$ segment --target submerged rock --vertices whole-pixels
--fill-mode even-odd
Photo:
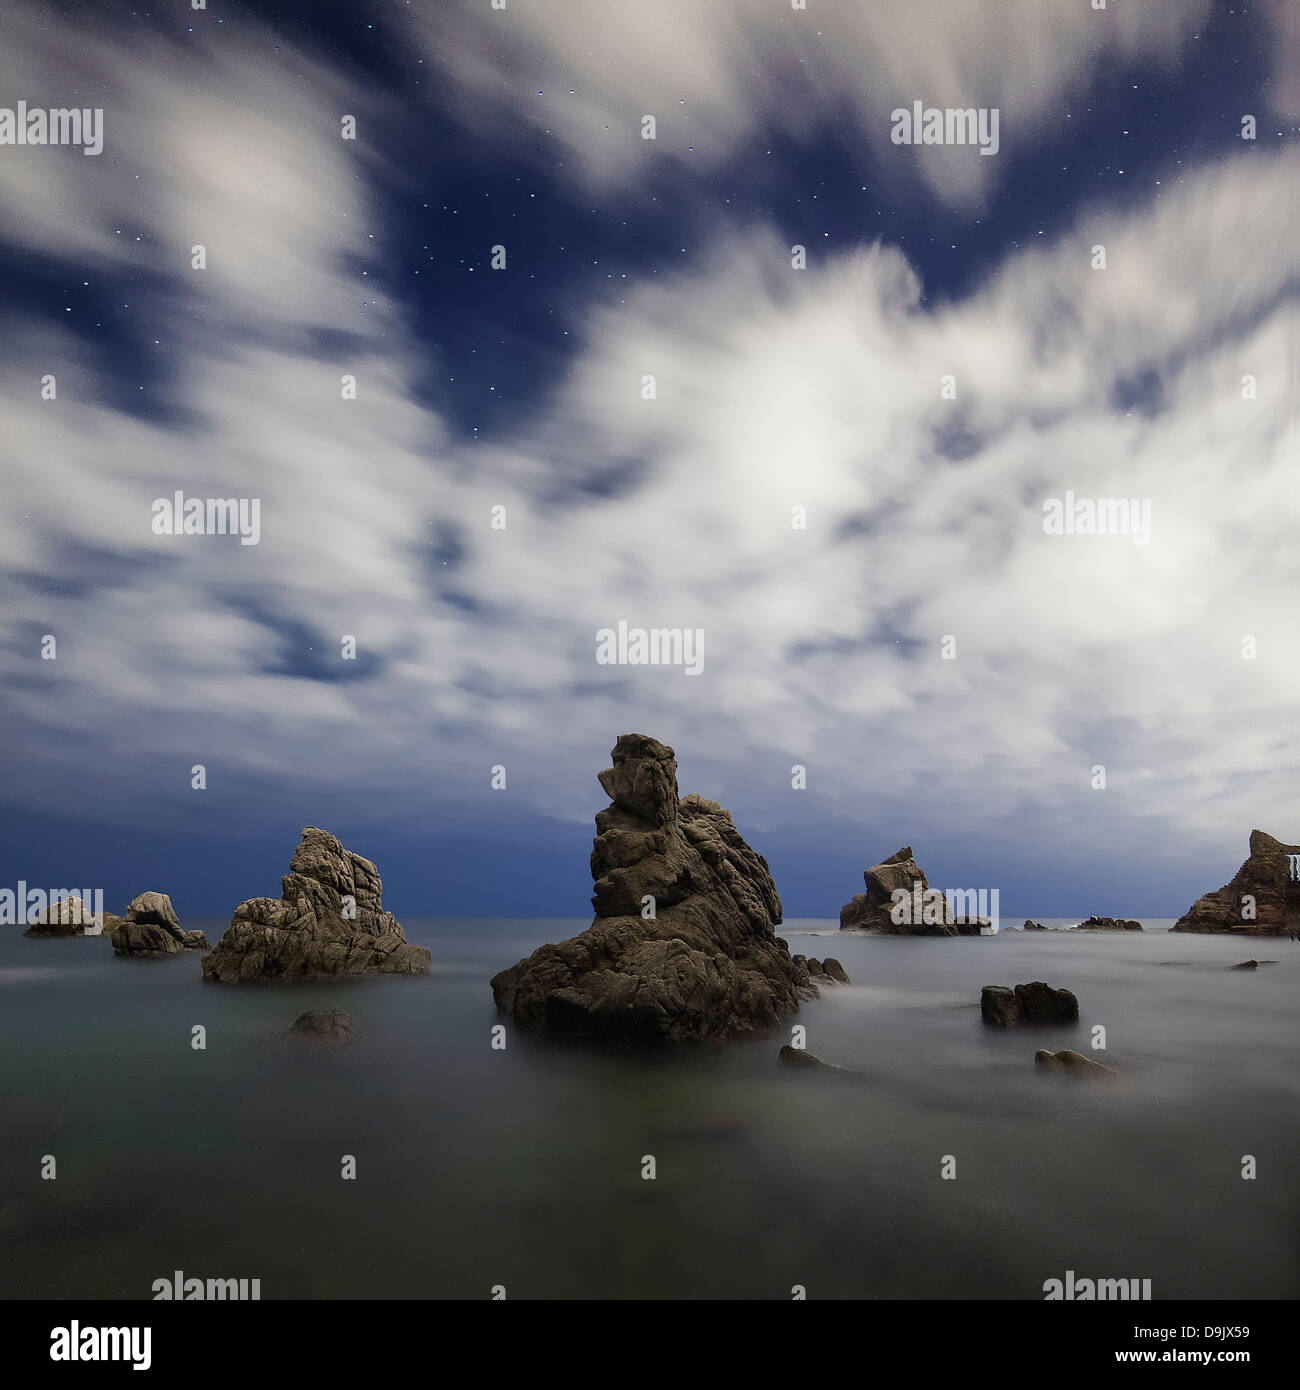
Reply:
[[[1143,931],[1141,923],[1135,920],[1100,917],[1094,915],[1069,930],[1082,931]]]
[[[70,893],[67,897],[51,902],[25,930],[22,936],[30,938],[69,937],[90,937],[103,935],[103,914],[97,914],[77,895]]]
[[[840,929],[848,928],[900,935],[979,935],[982,928],[992,927],[991,920],[985,917],[958,918],[944,894],[930,889],[925,875],[916,862],[911,847],[905,846],[883,861],[864,871],[865,892],[856,895],[840,909]],[[907,897],[895,905],[894,895],[900,891]]]
[[[1063,1050],[1054,1053],[1048,1050],[1040,1049],[1035,1054],[1035,1064],[1055,1071],[1097,1076],[1114,1076],[1118,1074],[1113,1069],[1071,1050]]]
[[[809,1070],[841,1071],[845,1069],[823,1061],[804,1049],[797,1049],[789,1045],[780,1047],[779,1060],[781,1064],[791,1068]]]
[[[202,931],[182,929],[168,894],[150,891],[138,895],[127,907],[124,918],[117,919],[110,935],[115,953],[123,956],[148,958],[176,954],[186,950],[208,950],[210,945]]]
[[[291,1038],[324,1043],[348,1043],[354,1040],[355,1021],[349,1014],[340,1010],[316,1010],[303,1013],[297,1018],[287,1034]]]
[[[546,945],[491,980],[496,1005],[524,1026],[558,1034],[581,1034],[649,1042],[712,1040],[778,1023],[817,993],[806,964],[795,959],[775,930],[783,909],[765,859],[745,844],[724,807],[695,794],[679,798],[674,750],[642,734],[621,734],[612,753],[613,766],[598,775],[612,805],[598,813],[591,862],[595,916],[591,928],[563,942]]]
[[[1258,960],[1253,959],[1228,967],[1230,970],[1256,970],[1259,966],[1279,963],[1275,960]]]
[[[256,898],[240,904],[216,949],[202,959],[204,978],[218,983],[361,974],[412,974],[426,972],[433,962],[427,949],[409,944],[395,918],[381,906],[382,882],[374,864],[344,848],[335,837],[316,827],[306,827],[282,883],[282,899]]]
[[[986,1024],[1005,1027],[1021,1024],[1066,1023],[1076,1021],[1079,1013],[1077,997],[1071,992],[1063,989],[1055,989],[1040,981],[1014,986],[984,986],[981,995],[981,1017]]]
[[[1281,935],[1300,931],[1300,845],[1286,845],[1256,828],[1250,835],[1250,854],[1231,881],[1223,887],[1201,897],[1174,925],[1173,931],[1227,933],[1243,935]]]

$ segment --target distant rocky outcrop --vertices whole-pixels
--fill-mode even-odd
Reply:
[[[1250,834],[1250,854],[1231,881],[1223,887],[1200,898],[1174,925],[1172,931],[1224,933],[1243,935],[1284,935],[1300,930],[1300,845],[1288,845],[1255,828]]]
[[[841,908],[840,929],[859,929],[899,935],[979,935],[981,929],[993,925],[988,917],[957,918],[945,896],[929,887],[925,874],[918,866],[910,846],[905,846],[881,862],[864,871],[865,892],[856,895]],[[895,906],[894,894],[900,891],[908,896]]]
[[[1048,930],[1043,924],[1034,922],[1026,918],[1022,930],[1027,931],[1044,931]]]
[[[616,740],[611,766],[598,777],[612,804],[598,814],[590,864],[594,885],[592,926],[574,938],[544,946],[491,980],[496,1005],[522,1025],[547,1032],[653,1043],[712,1040],[777,1024],[818,993],[806,966],[798,963],[775,931],[783,909],[765,859],[745,843],[724,807],[695,794],[679,798],[674,749],[642,734],[623,734]]]
[[[1053,1071],[1100,1077],[1118,1075],[1113,1069],[1072,1050],[1063,1050],[1054,1053],[1048,1050],[1040,1049],[1035,1054],[1035,1064]]]
[[[30,938],[69,937],[90,937],[103,935],[104,926],[103,914],[96,914],[79,895],[69,894],[50,903],[26,929],[22,936]]]
[[[289,873],[282,878],[282,899],[256,898],[241,903],[217,947],[201,961],[205,980],[225,983],[358,974],[417,974],[428,970],[433,962],[427,949],[407,943],[402,927],[382,906],[382,882],[374,864],[344,848],[335,837],[316,827],[307,827],[292,858]]]
[[[210,944],[202,931],[182,929],[169,896],[154,890],[139,894],[128,906],[123,918],[115,918],[111,933],[111,941],[116,954],[129,957],[160,957],[179,953],[186,950],[209,950]]]
[[[1011,988],[1003,986],[984,986],[981,995],[981,1017],[986,1024],[1004,1027],[1022,1024],[1065,1023],[1076,1021],[1079,1015],[1078,1000],[1072,992],[1062,989],[1055,989],[1040,980]]]
[[[1105,917],[1100,917],[1094,915],[1069,930],[1077,931],[1143,931],[1142,924],[1136,920]]]
[[[355,1022],[349,1014],[340,1010],[315,1010],[303,1013],[294,1022],[287,1034],[290,1038],[312,1042],[343,1044],[353,1042]]]

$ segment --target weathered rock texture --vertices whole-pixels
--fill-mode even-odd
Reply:
[[[776,1024],[818,993],[805,966],[797,963],[775,931],[783,909],[765,860],[743,841],[725,808],[694,794],[679,799],[674,750],[645,735],[623,734],[612,751],[613,765],[598,775],[612,805],[598,813],[591,863],[595,917],[589,930],[558,944],[545,945],[491,981],[497,1005],[523,1025],[556,1034],[586,1034],[637,1042],[712,1040]]]
[[[428,971],[432,962],[428,950],[407,943],[401,925],[381,906],[382,882],[374,864],[344,848],[335,837],[315,827],[307,827],[290,863],[290,872],[282,878],[282,899],[256,898],[241,903],[217,947],[202,962],[205,980],[231,982],[377,973],[412,974]]]
[[[1300,877],[1292,877],[1300,863],[1300,845],[1286,845],[1256,828],[1250,835],[1250,855],[1227,885],[1200,898],[1173,927],[1174,931],[1231,933],[1241,935],[1282,935],[1300,930]],[[1246,898],[1254,901],[1254,918],[1242,916],[1247,909]]]
[[[79,895],[71,894],[69,896],[51,903],[24,932],[24,936],[29,938],[99,936],[103,931],[103,914],[95,914]]]
[[[175,954],[187,950],[209,950],[210,944],[202,931],[182,929],[169,896],[158,892],[150,891],[138,895],[127,907],[124,918],[116,920],[110,934],[115,954],[132,957],[157,957]]]
[[[1010,987],[1002,986],[984,986],[981,995],[981,1013],[984,1023],[1003,1027],[1021,1024],[1063,1023],[1076,1021],[1079,1013],[1077,997],[1068,990],[1057,990],[1040,981]]]
[[[957,919],[946,899],[941,898],[932,904],[933,921],[927,921],[913,909],[919,892],[922,897],[930,891],[926,876],[917,864],[911,847],[904,847],[885,860],[864,871],[865,893],[857,894],[840,910],[840,929],[850,928],[902,935],[979,935],[981,928],[992,926],[988,918]],[[892,910],[894,893],[901,889],[912,899],[913,907],[907,915],[912,919],[896,923]]]
[[[1143,931],[1141,923],[1135,920],[1104,917],[1098,917],[1094,915],[1070,930],[1083,931]]]
[[[296,1040],[337,1044],[345,1044],[353,1041],[355,1025],[353,1018],[342,1010],[317,1010],[303,1013],[297,1018],[286,1036]]]

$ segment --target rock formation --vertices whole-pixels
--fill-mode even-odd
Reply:
[[[158,957],[175,954],[187,950],[209,950],[210,944],[201,930],[182,930],[169,896],[160,892],[149,891],[139,895],[128,905],[124,918],[116,919],[110,935],[115,954],[132,957]]]
[[[930,889],[925,874],[917,865],[911,848],[905,846],[883,861],[864,871],[865,892],[856,895],[841,908],[840,929],[850,928],[902,935],[979,935],[981,928],[993,925],[988,918],[957,919],[944,895]],[[908,895],[895,909],[894,895],[898,890]]]
[[[981,995],[981,1017],[986,1024],[1003,1027],[1021,1024],[1064,1023],[1076,1021],[1079,1013],[1077,997],[1071,991],[1054,989],[1043,982],[1039,981],[1008,988],[1004,986],[984,986]]]
[[[834,958],[827,958],[823,961],[794,954],[792,958],[796,965],[802,965],[816,982],[850,983],[849,978],[841,963]]]
[[[342,1044],[353,1042],[355,1024],[353,1018],[342,1010],[315,1010],[303,1013],[297,1018],[286,1036],[311,1042]]]
[[[840,1071],[845,1069],[823,1061],[804,1049],[797,1049],[789,1045],[783,1045],[778,1054],[780,1063],[785,1066],[797,1069],[809,1070]]]
[[[1300,930],[1300,845],[1286,845],[1257,829],[1250,834],[1250,855],[1227,885],[1200,898],[1174,926],[1173,931],[1231,933],[1241,935],[1283,935]]]
[[[376,973],[411,974],[426,972],[432,964],[428,950],[407,943],[401,925],[381,906],[382,882],[374,864],[344,848],[334,836],[314,827],[307,827],[292,858],[289,873],[282,878],[282,899],[256,898],[241,903],[217,947],[201,961],[205,980],[230,982]]]
[[[1048,1050],[1040,1049],[1035,1054],[1035,1063],[1050,1070],[1061,1072],[1100,1077],[1118,1075],[1114,1070],[1072,1050],[1063,1050],[1054,1053]]]
[[[1104,917],[1098,917],[1094,915],[1085,921],[1070,929],[1076,931],[1143,931],[1141,923],[1135,920]]]
[[[597,814],[591,866],[595,915],[591,928],[559,944],[547,944],[491,980],[496,1005],[522,1025],[555,1034],[587,1035],[637,1042],[716,1040],[778,1023],[818,993],[805,966],[798,964],[775,931],[783,909],[765,860],[743,841],[725,808],[696,794],[679,798],[674,750],[643,734],[621,734],[612,753],[613,766],[598,775],[612,805]]]
[[[103,914],[95,914],[79,895],[70,894],[65,898],[58,899],[50,904],[23,933],[24,937],[34,938],[49,937],[89,937],[102,935],[104,928]]]
[[[1034,922],[1026,918],[1022,930],[1027,931],[1044,931],[1048,930],[1043,924]]]

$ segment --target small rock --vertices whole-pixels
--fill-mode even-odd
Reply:
[[[1118,1074],[1111,1068],[1096,1062],[1072,1050],[1064,1050],[1054,1053],[1048,1050],[1040,1049],[1035,1054],[1036,1064],[1058,1071],[1101,1076],[1114,1076]]]
[[[1253,970],[1258,968],[1258,966],[1279,963],[1275,960],[1259,960],[1251,959],[1227,968],[1234,970]]]
[[[1034,922],[1026,918],[1022,930],[1027,931],[1044,931],[1048,930],[1043,924]]]
[[[780,1064],[797,1069],[843,1071],[843,1069],[823,1061],[804,1049],[797,1049],[785,1044],[780,1050],[779,1057]]]
[[[826,958],[822,963],[822,969],[825,977],[839,983],[850,983],[850,979],[841,963],[836,958]]]
[[[1139,931],[1143,930],[1141,923],[1135,920],[1092,916],[1071,930],[1084,931]]]
[[[52,902],[22,934],[26,937],[80,937],[101,935],[103,931],[103,915],[96,915],[78,895],[70,895]]]
[[[303,1013],[296,1019],[287,1036],[323,1043],[349,1043],[354,1039],[355,1021],[347,1012],[336,1010],[317,1010]]]
[[[820,978],[824,973],[824,967],[822,962],[815,958],[809,957],[806,962],[810,975]]]
[[[1014,1026],[1021,1023],[1037,1024],[1074,1022],[1078,1020],[1078,1000],[1071,991],[1053,988],[1040,980],[1010,988],[1003,986],[984,986],[981,995],[981,1015],[984,1022],[996,1026]]]

